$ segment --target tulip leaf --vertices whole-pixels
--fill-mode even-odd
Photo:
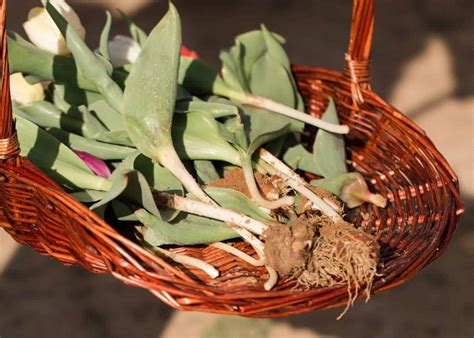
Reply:
[[[226,240],[239,237],[237,233],[225,223],[216,221],[201,217],[190,215],[182,220],[171,224],[147,212],[146,210],[141,209],[134,212],[140,222],[144,225],[144,229],[141,230],[144,241],[149,245],[153,246],[172,245],[190,245],[203,244]]]
[[[315,160],[312,153],[306,150],[302,144],[297,144],[290,147],[285,150],[282,158],[285,163],[294,169],[298,169],[315,174],[319,175],[320,174],[317,170]]]
[[[202,112],[209,113],[212,117],[217,118],[228,116],[237,115],[238,113],[238,108],[233,105],[221,103],[216,103],[203,101],[199,102],[193,101],[181,101],[176,103],[175,112],[183,113],[196,112]]]
[[[107,131],[96,134],[93,138],[98,141],[119,145],[130,147],[135,147],[134,143],[131,140],[127,131],[125,130],[118,130],[114,131]]]
[[[49,128],[48,132],[66,145],[76,150],[87,152],[103,160],[120,160],[125,158],[132,153],[137,151],[136,149],[124,146],[101,142],[65,131],[58,128]]]
[[[99,49],[102,56],[109,61],[111,60],[109,52],[109,46],[108,48],[110,33],[112,22],[112,17],[110,12],[106,10],[106,22],[102,31],[100,38],[100,45]]]
[[[191,93],[195,95],[207,95],[212,93],[215,83],[219,78],[216,70],[205,62],[199,59],[193,59],[186,57],[181,57],[180,62],[178,78],[178,83]]]
[[[277,139],[282,136],[288,134],[291,130],[291,128],[289,124],[288,124],[283,127],[277,130],[263,134],[260,135],[253,140],[247,150],[247,155],[250,156],[261,146],[266,143],[274,140]]]
[[[72,192],[70,195],[80,202],[85,203],[89,203],[96,202],[102,199],[106,193],[102,191],[90,190],[84,190],[82,191]]]
[[[128,26],[130,33],[131,36],[142,48],[148,36],[147,35],[143,30],[134,23],[128,15],[119,9],[120,10],[118,10],[122,17],[126,22]]]
[[[138,149],[147,156],[156,159],[161,152],[161,148],[172,147],[171,136],[171,128],[176,97],[181,41],[181,29],[179,16],[174,6],[170,3],[168,12],[153,30],[145,43],[141,52],[132,69],[127,82],[124,99],[124,105],[125,121],[130,138]]]
[[[348,172],[346,162],[345,144],[343,135],[334,134],[321,129],[317,133],[313,148],[313,154],[318,174],[326,178],[334,177]],[[332,98],[330,98],[328,107],[321,118],[324,121],[336,124],[339,124],[339,120],[335,104]]]
[[[263,212],[257,205],[246,196],[240,192],[233,189],[211,187],[207,187],[205,190],[207,194],[221,206],[228,209],[234,210],[262,222],[271,222],[273,221],[271,217]]]
[[[202,112],[196,113],[179,114],[175,114],[172,132],[173,136],[173,142],[176,150],[182,159],[201,160],[220,160],[235,164],[239,163],[238,154],[234,147],[229,144],[221,135],[219,129],[219,124],[210,114]]]
[[[198,160],[193,162],[194,164],[194,168],[199,181],[205,184],[210,184],[220,179],[220,177],[215,167],[212,162],[213,161]]]
[[[85,90],[78,87],[72,84],[64,84],[54,83],[53,97],[52,97],[54,105],[58,108],[63,111],[68,111],[72,107],[76,107],[84,105],[89,107],[92,104],[100,100],[104,100],[104,98],[99,94],[95,92]]]
[[[113,80],[108,72],[108,68],[86,44],[75,30],[68,23],[48,0],[41,0],[44,6],[59,29],[65,38],[68,47],[73,55],[79,71],[83,76],[94,84],[98,90],[106,99],[113,108],[119,112],[122,112],[122,101],[123,93],[121,89]]]
[[[54,137],[28,120],[16,115],[16,127],[21,149],[20,155],[28,158],[31,162],[42,170],[59,184],[70,190],[85,189],[100,190],[104,191],[110,189],[110,182],[103,178],[94,175],[89,167],[70,149]]]
[[[104,100],[98,100],[89,105],[89,110],[91,110],[100,121],[106,126],[108,130],[112,131],[116,131],[125,130],[126,128],[124,120],[123,115],[120,114],[114,109]]]

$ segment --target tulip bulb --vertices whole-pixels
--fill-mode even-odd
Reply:
[[[36,7],[31,9],[28,15],[28,20],[23,25],[25,31],[28,37],[33,44],[42,49],[58,55],[66,55],[70,53],[69,49],[63,36],[46,9],[40,7]],[[81,23],[80,19],[74,10],[63,0],[51,0],[50,2],[69,23],[80,36],[83,40],[86,34],[85,29]]]

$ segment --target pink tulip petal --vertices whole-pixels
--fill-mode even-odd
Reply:
[[[108,178],[111,174],[111,172],[106,163],[102,160],[86,152],[82,151],[74,150],[74,151],[96,175],[106,178]]]

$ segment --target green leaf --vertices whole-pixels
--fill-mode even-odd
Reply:
[[[84,90],[72,84],[67,84],[67,85],[55,83],[53,87],[53,102],[56,107],[63,111],[68,111],[72,107],[77,107],[83,105],[88,106],[99,100],[103,100],[103,98],[100,94],[93,92]]]
[[[266,51],[270,56],[274,60],[278,62],[282,65],[287,69],[291,69],[291,65],[288,57],[284,49],[279,41],[275,37],[275,36],[270,33],[263,23],[261,26],[262,35],[265,42],[266,47]]]
[[[125,121],[130,138],[140,151],[147,156],[155,159],[160,152],[162,147],[171,147],[171,127],[177,91],[177,86],[181,40],[181,29],[179,16],[174,6],[170,3],[169,9],[166,15],[153,30],[145,43],[141,52],[133,67],[128,79],[124,99],[124,105]]]
[[[200,160],[218,160],[236,164],[240,163],[238,153],[220,134],[218,122],[208,113],[198,113],[176,114],[174,118],[174,122],[172,131],[173,135],[173,142],[176,150],[182,159]]]
[[[104,197],[105,193],[105,192],[101,191],[89,190],[82,190],[84,191],[71,192],[73,193],[69,194],[77,200],[83,203],[90,203],[95,202],[100,200]]]
[[[123,159],[132,153],[137,151],[136,149],[118,145],[106,143],[87,138],[56,128],[49,128],[48,132],[66,145],[76,150],[87,152],[103,160],[112,160]]]
[[[118,131],[125,130],[126,128],[123,116],[124,115],[120,114],[114,109],[104,100],[98,100],[89,105],[89,110],[93,112],[97,118],[102,124],[106,126],[108,130],[113,131]]]
[[[20,116],[16,116],[16,127],[21,149],[20,155],[28,158],[31,162],[42,170],[50,177],[65,188],[71,190],[77,189],[108,190],[110,186],[110,182],[101,177],[94,175],[88,166],[70,149],[44,130]]]
[[[228,209],[234,210],[262,222],[273,222],[273,220],[270,216],[266,214],[253,202],[249,198],[243,194],[235,190],[231,189],[223,188],[207,187],[205,190],[207,194],[221,206]]]
[[[147,35],[144,31],[133,22],[129,16],[119,9],[118,10],[122,17],[126,22],[128,26],[130,33],[131,37],[141,46],[143,46],[148,36]]]
[[[343,135],[334,134],[320,129],[317,133],[313,148],[313,155],[317,170],[319,174],[326,178],[334,177],[348,172],[346,162],[345,144]],[[339,120],[335,104],[332,98],[330,98],[328,107],[322,116],[321,120],[339,125]]]
[[[100,45],[99,50],[102,56],[109,61],[110,61],[109,47],[108,48],[110,33],[112,22],[112,17],[109,11],[106,11],[106,22],[102,31],[100,38]]]
[[[298,144],[293,146],[286,149],[283,155],[283,161],[293,169],[298,169],[319,175],[321,174],[317,170],[315,161],[314,160],[313,154],[306,150],[302,144]]]
[[[194,161],[194,166],[197,176],[200,181],[201,182],[205,184],[210,184],[220,179],[220,177],[215,167],[211,161],[197,160],[198,161]]]
[[[143,174],[136,170],[133,170],[133,163],[138,154],[132,154],[116,169],[110,178],[112,182],[112,186],[100,201],[91,206],[91,210],[93,210],[107,204],[116,199],[120,196],[125,200],[143,207],[157,217],[161,217],[149,185]]]
[[[240,237],[234,230],[224,223],[212,221],[206,218],[194,216],[177,223],[171,224],[164,221],[142,209],[134,212],[138,219],[145,227],[142,233],[144,241],[153,246],[172,245],[192,245],[210,243]]]
[[[245,73],[247,77],[250,77],[251,71],[253,65],[266,51],[266,44],[261,30],[255,30],[240,35],[235,38],[236,46],[240,45],[241,51],[243,68]],[[276,40],[281,44],[285,44],[285,39],[282,37],[274,33],[271,33]]]
[[[181,57],[180,60],[178,83],[191,93],[195,95],[204,95],[213,93],[213,88],[215,83],[218,78],[218,75],[215,69],[200,59],[191,59],[187,57]]]
[[[94,52],[90,50],[86,44],[77,33],[61,15],[54,6],[49,3],[49,0],[41,0],[44,6],[59,29],[65,38],[68,47],[73,55],[80,73],[87,79],[93,83],[98,90],[106,99],[113,108],[119,112],[122,112],[122,100],[123,94],[121,89],[113,80],[110,76],[107,68]]]
[[[249,92],[249,85],[246,78],[243,75],[242,67],[240,63],[240,57],[241,59],[240,50],[238,47],[233,47],[236,48],[234,53],[236,54],[234,59],[232,53],[224,51],[220,53],[220,58],[222,62],[221,73],[222,78],[226,85],[230,88],[239,92]]]
[[[247,155],[252,156],[253,153],[261,146],[266,143],[274,140],[278,138],[291,132],[291,128],[289,124],[288,124],[283,127],[277,130],[268,133],[262,134],[255,138],[251,143],[247,151]]]
[[[99,133],[95,135],[94,134],[94,139],[101,142],[108,143],[125,146],[130,147],[135,147],[134,143],[132,141],[129,136],[128,132],[125,130],[118,130],[114,131],[107,131]]]
[[[196,112],[203,112],[208,113],[215,118],[237,115],[238,113],[238,108],[233,105],[221,103],[216,103],[203,101],[199,102],[193,101],[182,101],[177,103],[175,108],[175,112],[183,113]]]

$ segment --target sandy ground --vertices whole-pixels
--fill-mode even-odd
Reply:
[[[378,0],[376,4],[376,31],[373,56],[373,87],[384,98],[412,118],[425,129],[459,175],[466,212],[445,254],[407,283],[386,293],[377,295],[367,304],[360,302],[340,321],[335,320],[340,310],[315,312],[277,320],[259,320],[180,312],[169,309],[144,290],[124,286],[110,276],[91,274],[78,267],[65,268],[55,261],[38,255],[29,248],[19,248],[0,230],[0,338],[59,337],[79,338],[128,337],[204,337],[208,338],[275,337],[314,338],[318,337],[391,338],[402,337],[457,338],[474,336],[474,202],[474,69],[473,65],[474,7],[472,0],[412,0],[400,1]],[[229,46],[235,34],[254,28],[261,22],[287,37],[289,53],[293,62],[340,69],[346,45],[351,11],[347,1],[265,0],[254,1],[176,0],[184,21],[184,41],[206,58],[216,61],[218,47]],[[104,21],[102,10],[120,7],[128,12],[144,27],[151,28],[161,13],[163,2],[147,0],[97,1],[71,0],[88,28],[88,41],[94,46],[97,42],[96,33]],[[10,0],[9,29],[19,30],[28,9],[40,1],[24,0]],[[124,33],[125,29],[116,25],[114,33]]]

